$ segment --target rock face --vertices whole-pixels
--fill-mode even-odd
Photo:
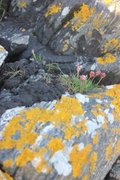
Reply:
[[[91,0],[93,1],[85,0],[57,0],[43,1],[35,0],[37,1],[29,0],[12,0],[10,10],[11,14],[15,16],[19,15],[19,17],[26,21],[26,28],[32,27],[32,30],[42,44],[46,46],[45,50],[40,50],[39,53],[46,60],[67,64],[73,63],[76,61],[78,61],[83,65],[86,70],[101,69],[105,70],[107,72],[114,72],[114,73],[118,79],[117,73],[119,72],[120,54],[119,56],[120,44],[120,31],[119,33],[120,25],[120,5],[119,0],[113,0],[115,1],[107,0]],[[114,71],[117,69],[117,72]]]
[[[13,22],[1,22],[0,27],[0,41],[1,45],[2,45],[9,51],[9,55],[18,54],[24,51],[27,47],[29,43],[29,34],[25,32],[22,32],[22,30],[18,29]]]
[[[30,108],[18,107],[8,110],[1,116],[0,123],[0,162],[3,170],[16,180],[25,178],[26,180],[49,179],[76,179],[103,180],[113,164],[119,155],[120,143],[119,133],[120,129],[119,122],[120,117],[119,102],[120,85],[106,87],[106,89],[102,89],[97,93],[87,95],[77,94],[73,96],[63,96],[60,101],[46,102],[42,102],[34,105]]]
[[[50,62],[58,63],[61,68],[67,72],[75,69],[75,63],[78,62],[82,65],[84,71],[97,70],[107,71],[108,83],[120,83],[120,4],[119,0],[32,0],[3,0],[2,3],[3,10],[0,6],[0,16],[4,11],[8,12],[9,16],[5,17],[0,24],[0,67],[8,54],[7,63],[0,68],[0,84],[1,88],[0,97],[0,114],[4,114],[0,118],[0,179],[29,180],[48,180],[53,179],[57,180],[62,179],[103,180],[120,154],[120,128],[119,124],[120,116],[119,98],[120,90],[120,85],[110,86],[100,90],[96,93],[87,95],[76,94],[72,96],[68,95],[64,95],[60,100],[53,100],[61,97],[65,91],[58,85],[54,78],[54,84],[46,84],[50,77],[45,76],[45,72],[41,70],[43,64],[30,60],[33,56],[32,52],[45,62],[52,63]],[[119,161],[112,169],[108,178],[120,179],[119,168]],[[4,113],[5,109],[9,109]]]
[[[109,176],[107,180],[110,180],[108,179],[113,180],[111,179],[115,180],[119,180],[120,178],[120,157],[115,164],[110,172]]]
[[[4,48],[4,47],[0,45],[0,67],[4,62],[4,61],[6,58],[8,54],[8,53]]]
[[[12,11],[14,12],[17,8],[19,13],[21,9],[21,15],[28,11],[28,9],[32,11],[39,11],[40,15],[38,14],[36,26],[37,30],[36,33],[43,44],[49,43],[50,49],[51,47],[55,53],[60,54],[65,54],[69,55],[77,53],[78,54],[82,54],[87,56],[96,57],[106,58],[103,53],[111,53],[111,56],[116,54],[119,47],[119,24],[120,20],[119,13],[119,7],[120,5],[118,1],[116,0],[114,2],[105,0],[99,1],[95,1],[79,0],[75,1],[71,0],[57,0],[46,3],[47,1],[43,2],[26,0],[23,1],[19,0],[13,0],[11,4],[13,5]],[[114,62],[114,57],[113,60]]]

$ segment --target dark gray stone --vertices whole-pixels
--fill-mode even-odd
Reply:
[[[22,52],[28,47],[29,41],[30,36],[29,35],[27,32],[22,32],[18,26],[13,23],[11,22],[13,21],[8,21],[10,22],[2,22],[0,25],[0,41],[1,45],[3,45],[9,53],[9,55],[18,54]]]

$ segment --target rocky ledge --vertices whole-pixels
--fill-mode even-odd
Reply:
[[[119,0],[75,0],[10,0],[5,0],[0,2],[0,180],[41,180],[60,179],[103,180],[119,180],[120,178],[120,116],[120,24],[120,4]],[[71,94],[66,87],[61,84],[58,78],[61,72],[68,75],[75,72],[75,66],[78,62],[82,67],[82,72],[87,74],[91,71],[104,71],[107,75],[105,79],[102,83],[104,86],[94,91],[87,92],[87,95],[78,93]]]

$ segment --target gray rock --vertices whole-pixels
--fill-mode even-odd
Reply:
[[[8,0],[3,0],[5,1],[1,1],[0,4],[0,21],[3,20],[3,19],[7,13],[9,9],[10,3],[10,1]]]
[[[110,180],[108,179],[113,180],[111,179],[115,180],[119,180],[120,178],[120,159],[119,161],[120,157],[113,166],[111,170],[108,175],[107,179],[105,180]]]
[[[22,52],[28,47],[29,41],[30,36],[29,35],[27,32],[21,32],[23,31],[12,22],[10,21],[8,22],[1,22],[0,27],[0,39],[1,45],[2,45],[6,48],[10,55],[17,54]]]
[[[25,0],[21,7],[22,0],[13,0],[11,3],[11,11],[13,15],[19,13],[18,21],[21,19],[23,26],[28,29],[36,35],[40,42],[44,45],[43,49],[35,48],[37,49],[36,53],[43,57],[47,62],[59,62],[62,68],[66,70],[69,65],[73,71],[73,66],[76,61],[80,62],[83,66],[86,71],[90,71],[92,69],[96,70],[100,69],[106,71],[109,75],[112,71],[115,76],[115,79],[118,79],[119,65],[120,60],[119,55],[120,33],[119,34],[120,23],[119,8],[119,4],[118,0],[108,3],[104,0],[100,1],[76,0],[78,1],[70,0],[57,0],[43,1],[39,2],[38,0],[34,1],[30,0]],[[40,47],[34,40],[30,42],[29,50],[25,52],[25,57],[30,57],[30,53],[33,43],[36,47]]]
[[[63,95],[60,101],[47,102],[36,104],[29,108],[22,107],[18,107],[8,110],[1,116],[0,123],[2,128],[0,130],[0,164],[2,165],[2,169],[16,180],[25,178],[26,180],[49,179],[54,179],[56,180],[61,179],[67,180],[68,178],[72,180],[77,179],[102,180],[104,179],[119,155],[120,140],[117,131],[119,132],[119,97],[118,99],[120,85],[113,86],[108,86],[95,93],[88,95],[77,94],[72,96],[68,95]],[[54,136],[56,133],[57,137]]]

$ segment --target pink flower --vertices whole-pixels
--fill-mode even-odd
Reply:
[[[96,73],[93,71],[92,70],[89,74],[90,78],[95,77]]]
[[[80,78],[80,80],[85,81],[87,79],[87,75],[81,75]]]
[[[99,70],[97,71],[96,72],[96,76],[100,76],[101,75],[101,71]]]
[[[106,73],[102,72],[100,75],[101,78],[105,78],[106,77]]]

